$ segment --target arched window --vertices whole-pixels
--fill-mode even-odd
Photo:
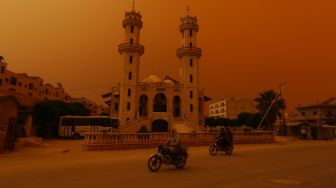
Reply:
[[[180,117],[181,115],[181,101],[179,96],[175,96],[173,99],[173,116],[176,117]]]
[[[130,43],[132,46],[133,42],[133,38],[130,38]]]
[[[141,95],[139,101],[139,116],[147,116],[148,114],[148,97],[145,95]]]
[[[192,33],[193,33],[191,28],[189,31],[189,36],[192,37]]]
[[[131,107],[131,103],[129,102],[127,102],[127,111],[130,111]]]
[[[190,83],[194,82],[193,81],[193,75],[190,75]]]
[[[132,63],[133,61],[133,56],[131,56],[133,55],[129,56],[129,63]]]
[[[189,62],[190,67],[194,66],[193,65],[193,60],[191,58]]]
[[[153,108],[154,110],[152,111],[157,112],[167,112],[167,101],[166,96],[162,93],[160,93],[156,95],[154,99],[154,108]]]
[[[190,48],[192,48],[192,42],[190,42],[189,45]]]
[[[129,72],[128,77],[129,80],[132,80],[132,72]]]
[[[131,89],[129,87],[128,92],[128,96],[131,96]]]
[[[134,33],[134,27],[135,26],[131,25],[130,30],[131,33]]]

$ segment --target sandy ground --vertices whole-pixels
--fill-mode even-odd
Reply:
[[[155,148],[147,149],[104,151],[84,151],[81,146],[82,140],[52,140],[44,141],[43,147],[29,147],[19,148],[17,151],[0,155],[0,188],[15,187],[141,187],[250,187],[334,187],[336,183],[336,141],[304,141],[286,137],[276,137],[276,143],[268,144],[249,144],[235,145],[234,153],[230,158],[221,154],[215,157],[209,156],[207,147],[195,147],[189,148],[190,157],[186,168],[182,170],[177,170],[172,166],[163,166],[157,174],[149,172],[146,164],[149,156],[155,152]]]

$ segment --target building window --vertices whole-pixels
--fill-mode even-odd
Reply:
[[[190,75],[190,83],[194,82],[193,81],[193,75]]]
[[[12,85],[16,85],[17,83],[17,78],[15,77],[11,77],[10,80],[10,84]]]
[[[129,87],[128,92],[128,96],[131,96],[131,89]]]
[[[189,45],[190,48],[192,48],[192,42],[190,42]]]
[[[114,110],[117,111],[118,111],[119,104],[117,103],[115,103],[114,106]]]
[[[22,83],[20,82],[19,81],[18,86],[20,86],[21,88]]]
[[[3,65],[1,68],[1,72],[3,75],[5,67]]]
[[[128,77],[129,80],[132,80],[132,72],[129,72]]]
[[[133,55],[129,56],[129,63],[132,63],[133,61],[133,56],[131,56]]]
[[[193,91],[190,91],[190,97],[192,100],[193,96]]]
[[[130,43],[132,46],[133,42],[133,38],[130,39]]]
[[[29,89],[32,90],[33,90],[34,86],[32,83],[29,83]]]
[[[189,31],[189,36],[192,37],[192,33],[193,33],[191,28]]]
[[[130,30],[131,33],[134,33],[134,27],[135,26],[131,25]]]
[[[127,111],[130,111],[131,106],[130,102],[127,102]]]
[[[194,66],[193,65],[193,60],[191,58],[189,62],[190,67]]]
[[[193,110],[193,104],[190,104],[190,112],[194,111]]]

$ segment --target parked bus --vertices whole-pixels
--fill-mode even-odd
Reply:
[[[59,129],[59,136],[64,137],[70,137],[76,139],[80,139],[78,138],[83,137],[85,133],[96,132],[100,132],[109,133],[117,132],[117,129],[119,125],[118,119],[107,116],[63,116],[60,118]]]

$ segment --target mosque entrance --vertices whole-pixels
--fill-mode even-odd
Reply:
[[[140,96],[139,107],[139,116],[147,116],[148,114],[148,97],[146,95],[142,95]]]
[[[162,93],[160,93],[156,95],[154,99],[154,104],[153,111],[156,112],[167,112],[167,101],[166,96]]]
[[[168,122],[166,120],[160,119],[156,119],[158,120],[154,120],[152,123],[152,132],[168,132]]]

